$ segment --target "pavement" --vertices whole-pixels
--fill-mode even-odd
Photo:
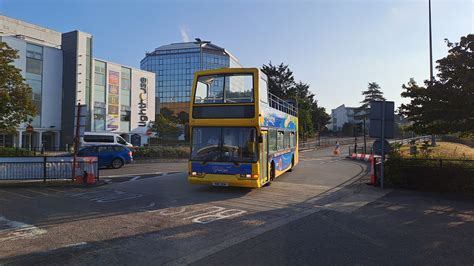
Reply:
[[[473,255],[465,252],[472,246],[472,205],[468,202],[463,205],[456,200],[441,203],[433,202],[434,198],[420,199],[410,194],[400,194],[367,186],[367,164],[330,155],[333,148],[306,151],[300,154],[300,162],[294,170],[278,178],[270,186],[259,189],[227,188],[191,185],[186,182],[186,162],[169,162],[165,165],[157,163],[130,165],[118,170],[103,171],[100,175],[111,181],[104,186],[88,188],[62,187],[44,187],[0,188],[0,264],[30,265],[83,264],[164,264],[168,265],[199,264],[348,264],[384,261],[380,250],[393,249],[390,254],[398,254],[405,248],[396,244],[430,242],[429,234],[439,235],[443,242],[450,234],[449,227],[437,226],[436,221],[419,223],[420,215],[437,204],[451,208],[465,220],[455,219],[451,222],[464,222],[458,226],[464,230],[459,242],[453,241],[449,250],[459,249],[464,262],[469,261]],[[407,240],[398,242],[402,230],[408,230]],[[451,217],[452,212],[444,212],[439,217]],[[416,242],[418,231],[423,232],[419,237],[424,239]],[[397,224],[412,221],[404,228]],[[384,224],[391,225],[394,229],[389,231]],[[431,226],[426,231],[419,226]],[[407,211],[414,208],[423,208],[417,211]]]

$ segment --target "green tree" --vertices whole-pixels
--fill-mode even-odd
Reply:
[[[164,107],[160,109],[160,114],[162,114],[166,119],[170,121],[177,122],[178,120],[179,119],[175,116],[174,111],[166,107]]]
[[[185,125],[185,124],[189,123],[189,114],[186,112],[182,111],[177,115],[178,121],[179,123],[183,125]]]
[[[437,68],[439,72],[436,79],[431,83],[425,80],[425,87],[418,86],[412,78],[406,86],[401,86],[404,90],[401,95],[406,98],[410,98],[409,104],[402,104],[400,108],[401,113],[407,116],[409,120],[413,122],[411,129],[417,133],[430,133],[439,134],[460,133],[466,135],[473,134],[474,130],[474,38],[474,34],[469,34],[460,38],[460,42],[453,43],[446,39],[449,50],[447,56],[437,61]]]
[[[350,123],[347,122],[343,124],[342,129],[343,130],[341,130],[344,136],[353,136],[354,125]]]
[[[325,127],[329,122],[331,119],[330,115],[326,113],[326,109],[323,107],[319,107],[317,101],[312,102],[312,112],[311,114],[315,132],[320,132],[324,131]]]
[[[159,114],[153,126],[153,130],[158,133],[158,135],[162,138],[177,138],[179,133],[180,133],[180,130],[178,126],[175,122],[171,121],[164,116],[163,114]]]
[[[287,92],[293,88],[295,84],[295,81],[293,76],[293,72],[290,70],[288,65],[281,63],[277,66],[275,66],[270,61],[268,65],[263,65],[262,70],[267,74],[268,80],[268,85],[270,93],[271,93],[283,99],[287,98]]]
[[[17,51],[11,48],[5,42],[0,42],[0,133],[14,133],[17,126],[21,123],[26,122],[32,117],[36,115],[36,109],[32,99],[32,89],[26,84],[24,79],[21,74],[21,70],[17,68],[12,64],[18,57]]]
[[[370,111],[370,102],[373,101],[381,101],[386,99],[383,97],[383,93],[381,90],[380,86],[375,82],[369,82],[367,90],[363,91],[362,94],[364,96],[364,100],[360,102],[361,106],[357,109],[359,119],[366,119],[369,117]]]

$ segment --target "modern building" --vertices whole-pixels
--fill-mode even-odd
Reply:
[[[156,73],[156,99],[157,109],[166,108],[171,109],[176,115],[183,111],[189,113],[189,106],[192,83],[195,72],[200,70],[233,67],[241,67],[238,59],[225,49],[209,42],[196,39],[196,42],[174,43],[158,47],[152,52],[146,54],[145,58],[141,60],[140,68],[144,70]]]
[[[19,58],[13,64],[21,70],[23,75],[33,91],[33,100],[37,107],[38,114],[31,123],[35,131],[31,134],[26,132],[26,124],[19,125],[17,129],[18,135],[0,135],[0,146],[33,147],[43,147],[47,149],[69,146],[73,141],[74,117],[75,105],[79,103],[85,105],[88,111],[86,131],[113,132],[120,134],[128,140],[138,144],[144,143],[146,139],[146,132],[155,114],[155,74],[153,73],[93,58],[93,36],[88,33],[77,31],[62,33],[15,19],[0,15],[0,40],[18,51]]]
[[[344,124],[347,123],[354,124],[363,123],[363,121],[356,116],[361,115],[357,113],[358,107],[347,107],[343,104],[336,108],[331,110],[331,120],[329,125],[328,126],[329,130],[336,131],[341,131]],[[365,122],[368,123],[368,121]]]

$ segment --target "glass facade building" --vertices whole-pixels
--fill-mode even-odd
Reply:
[[[156,73],[155,83],[155,100],[157,109],[167,108],[172,110],[175,115],[183,111],[188,113],[192,83],[195,72],[201,70],[241,66],[237,59],[223,48],[208,42],[189,42],[185,43],[176,43],[162,46],[147,54],[140,64],[141,69]]]

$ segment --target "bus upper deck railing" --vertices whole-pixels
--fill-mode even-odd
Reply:
[[[286,113],[294,116],[298,116],[298,110],[296,106],[289,102],[282,99],[271,93],[268,93],[268,95],[269,103],[270,107],[274,108]]]

